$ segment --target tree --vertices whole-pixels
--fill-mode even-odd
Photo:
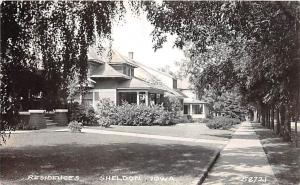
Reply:
[[[44,99],[47,101],[48,109],[52,109],[62,104],[67,97],[67,89],[68,83],[66,79],[72,78],[75,73],[79,73],[79,80],[82,84],[86,80],[87,64],[87,51],[89,46],[96,43],[100,51],[102,47],[102,39],[110,39],[111,29],[113,20],[120,19],[125,10],[122,2],[81,2],[71,2],[63,1],[51,2],[29,1],[13,2],[5,1],[1,3],[1,62],[0,66],[1,74],[1,88],[0,92],[1,108],[0,106],[1,131],[14,126],[17,122],[12,115],[17,114],[21,98],[27,99],[29,93],[33,93],[33,88],[37,92],[43,92]],[[30,79],[32,78],[42,84],[48,84],[45,86],[38,86]],[[25,92],[24,89],[30,89]]]
[[[293,59],[298,57],[299,49],[297,32],[299,25],[298,14],[299,2],[241,2],[163,2],[161,7],[154,3],[148,2],[144,3],[144,8],[148,13],[148,18],[155,28],[152,34],[154,38],[154,49],[160,48],[162,44],[166,39],[165,32],[178,35],[175,46],[186,49],[190,60],[188,67],[191,79],[198,91],[203,93],[205,89],[213,88],[216,93],[221,93],[224,89],[228,91],[234,89],[238,89],[242,99],[250,104],[255,106],[261,116],[262,124],[272,128],[274,121],[274,110],[280,114],[281,120],[277,119],[280,124],[278,124],[282,134],[286,140],[290,140],[290,117],[294,114],[291,107],[297,107],[294,105],[297,100],[297,89],[299,89],[299,62]]]

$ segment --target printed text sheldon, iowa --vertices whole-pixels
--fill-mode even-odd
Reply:
[[[144,180],[155,181],[175,181],[173,177],[172,176],[168,177],[158,176],[153,176],[147,177],[147,179],[140,176],[123,176],[125,175],[121,176],[113,175],[112,176],[108,175],[109,176],[100,176],[99,179],[101,181],[140,181]]]

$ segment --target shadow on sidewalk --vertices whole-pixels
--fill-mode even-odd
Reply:
[[[253,123],[256,133],[259,137],[263,146],[264,151],[267,153],[268,160],[272,167],[276,177],[281,185],[291,185],[300,184],[300,148],[296,148],[293,144],[288,142],[284,142],[280,137],[275,134],[269,129],[267,129],[260,125],[260,123]]]

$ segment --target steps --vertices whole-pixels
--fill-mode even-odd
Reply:
[[[47,113],[46,113],[44,117],[46,124],[47,127],[51,126],[55,126],[59,124],[57,123],[53,120],[54,113],[50,112],[49,112]]]

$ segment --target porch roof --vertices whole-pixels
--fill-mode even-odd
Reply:
[[[94,88],[92,87],[94,87],[94,83],[97,83],[95,81],[90,78],[87,78],[87,82],[84,87]],[[76,88],[80,87],[80,84],[78,84],[74,87],[78,87]]]
[[[149,83],[141,79],[134,77],[130,80],[128,80],[121,82],[118,88],[119,89],[153,89],[161,91],[165,92],[164,91],[166,90],[157,85]]]
[[[97,74],[89,76],[92,78],[121,78],[130,79],[132,78],[128,76],[117,71],[107,63],[102,64],[104,65],[99,66],[98,71],[97,69]]]
[[[198,100],[191,98],[184,98],[184,99],[183,103],[186,104],[206,104],[208,103],[200,100]]]

